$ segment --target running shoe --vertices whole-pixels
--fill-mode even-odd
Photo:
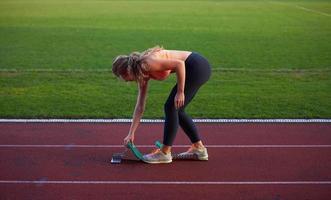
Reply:
[[[179,159],[188,159],[192,158],[193,159],[204,160],[208,160],[208,153],[206,147],[198,148],[191,146],[188,151],[178,154],[175,156]]]
[[[172,162],[172,158],[171,153],[166,154],[161,151],[161,149],[155,149],[149,154],[147,154],[143,156],[144,162],[152,164],[165,163],[170,163]]]

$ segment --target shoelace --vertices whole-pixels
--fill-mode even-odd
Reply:
[[[161,149],[156,149],[152,150],[149,156],[153,159],[158,158],[159,154],[161,151]]]

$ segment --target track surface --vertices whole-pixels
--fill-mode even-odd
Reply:
[[[198,128],[208,149],[210,160],[206,162],[198,161],[175,161],[170,164],[150,165],[132,160],[128,160],[118,165],[113,165],[109,163],[112,153],[124,151],[123,147],[119,146],[129,129],[129,123],[0,123],[0,199],[148,199],[152,198],[163,199],[259,199],[264,200],[301,199],[306,200],[329,199],[331,195],[331,123],[311,123],[307,124],[291,123],[278,123],[274,124],[266,123],[247,124],[229,123],[197,123]],[[142,152],[146,153],[150,152],[155,141],[162,138],[163,123],[142,123],[137,131],[135,143]],[[182,145],[189,145],[189,141],[181,129],[179,130],[173,151],[178,152],[186,150]]]

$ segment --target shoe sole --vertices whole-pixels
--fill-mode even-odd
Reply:
[[[146,163],[151,164],[162,164],[171,163],[172,161],[173,160],[165,161],[152,161],[142,160]]]
[[[199,156],[198,154],[188,155],[182,155],[182,157],[179,153],[178,155],[176,155],[173,157],[180,159],[178,160],[184,159],[182,160],[189,159],[196,160],[207,161],[208,159],[208,155],[206,156]],[[185,157],[187,156],[188,158]],[[191,156],[192,158],[189,157]]]
[[[204,156],[206,157],[198,157],[199,160],[203,161],[207,161],[208,160],[208,156]]]

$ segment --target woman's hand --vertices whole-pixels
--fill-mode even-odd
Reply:
[[[183,106],[185,101],[185,97],[184,92],[177,92],[177,93],[174,100],[176,110],[177,109],[178,109]]]
[[[126,146],[127,147],[129,142],[133,143],[134,139],[134,135],[132,134],[130,134],[124,138],[124,146]]]

